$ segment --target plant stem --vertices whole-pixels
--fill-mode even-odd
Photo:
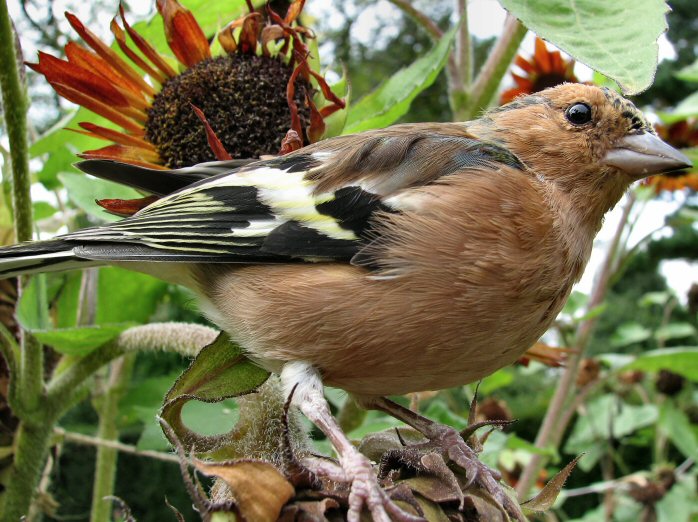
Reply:
[[[528,30],[514,17],[508,14],[502,34],[497,41],[469,91],[466,103],[454,110],[454,121],[466,121],[473,118],[483,109],[489,105],[501,81],[516,53],[525,35]]]
[[[116,441],[118,437],[117,419],[119,402],[124,394],[130,380],[136,355],[135,353],[130,353],[111,363],[109,381],[102,397],[100,397],[97,409],[99,416],[97,439],[108,441]],[[105,501],[105,497],[113,496],[116,472],[117,456],[117,449],[102,445],[97,447],[97,453],[90,518],[91,522],[109,522],[111,518],[112,507],[110,502]]]
[[[15,35],[6,2],[2,1],[0,5],[0,84],[6,131],[9,139],[12,170],[12,193],[15,239],[19,241],[29,241],[32,237],[32,209],[30,191],[30,176],[28,156],[27,124],[26,117],[28,102],[18,66],[21,62],[19,49],[16,45]],[[23,331],[21,337],[21,354],[19,368],[18,385],[22,407],[15,412],[20,419],[24,410],[31,412],[39,406],[43,390],[43,349],[39,343]],[[22,284],[20,280],[19,290],[20,296]]]
[[[460,25],[456,40],[455,52],[457,65],[460,71],[461,80],[464,87],[470,85],[472,81],[473,69],[473,54],[471,38],[469,31],[467,7],[467,0],[457,0],[457,11],[459,15]]]
[[[558,446],[567,427],[573,416],[565,414],[567,408],[571,407],[569,402],[574,389],[579,365],[583,357],[598,317],[593,317],[579,324],[574,347],[575,353],[570,357],[550,403],[535,441],[535,446],[539,448],[546,448],[550,446]],[[627,201],[623,209],[622,216],[606,253],[606,257],[595,281],[591,296],[587,306],[587,311],[592,310],[603,303],[609,288],[609,283],[617,266],[620,243],[632,209],[636,199],[634,192],[629,192]],[[523,500],[527,495],[541,468],[545,465],[547,456],[536,454],[531,459],[522,472],[517,488],[518,497]]]
[[[410,17],[418,24],[422,26],[427,32],[432,40],[437,41],[443,36],[443,33],[436,23],[425,14],[420,11],[412,4],[410,0],[388,0],[394,5]]]
[[[42,422],[21,422],[15,436],[15,451],[13,463],[6,483],[7,488],[3,494],[3,502],[0,517],[2,521],[13,522],[17,521],[27,514],[33,497],[36,486],[41,476],[50,441],[55,419],[46,417]]]
[[[77,433],[66,431],[61,428],[55,428],[54,433],[64,441],[70,443],[85,445],[96,447],[106,447],[135,456],[148,458],[165,462],[179,463],[179,459],[170,453],[148,450],[139,450],[134,446],[122,443],[115,440],[104,440],[99,438]]]
[[[18,68],[18,57],[19,53],[15,45],[15,36],[6,4],[3,0],[0,4],[0,82],[6,127],[10,145],[10,154],[12,162],[13,190],[13,203],[15,210],[14,227],[17,241],[26,241],[32,238],[32,211],[30,195],[30,182],[26,116],[28,105],[26,96]]]

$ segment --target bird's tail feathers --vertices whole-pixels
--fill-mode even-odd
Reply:
[[[102,265],[104,262],[83,259],[76,256],[73,251],[73,246],[61,240],[50,240],[27,243],[23,243],[7,247],[0,248],[0,279],[41,272],[61,271]]]

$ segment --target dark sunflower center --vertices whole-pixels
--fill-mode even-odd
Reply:
[[[533,93],[541,91],[547,88],[556,86],[571,80],[563,74],[552,72],[554,73],[542,74],[537,77],[533,83],[532,92]]]
[[[145,138],[155,145],[164,164],[171,168],[178,168],[216,159],[208,144],[204,126],[192,109],[192,104],[202,110],[212,128],[228,152],[235,158],[255,158],[265,154],[278,154],[282,140],[292,124],[286,97],[287,84],[293,70],[278,59],[245,55],[232,55],[209,59],[200,63],[165,83],[160,93],[155,96],[145,127]],[[303,128],[308,124],[309,109],[305,106],[305,96],[311,86],[304,80],[296,80],[295,100],[298,106]]]

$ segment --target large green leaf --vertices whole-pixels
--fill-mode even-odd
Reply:
[[[698,458],[698,438],[691,426],[691,422],[685,413],[677,408],[671,400],[668,400],[661,405],[658,427],[686,457],[694,459]]]
[[[621,369],[634,369],[646,371],[657,371],[664,369],[677,373],[691,380],[698,381],[698,348],[694,347],[679,347],[675,348],[662,349],[645,352],[632,362]]]
[[[680,70],[674,74],[680,79],[690,82],[698,82],[698,59],[696,61]]]
[[[43,343],[49,345],[59,352],[66,355],[80,356],[84,356],[106,343],[114,339],[122,332],[132,325],[132,323],[125,323],[118,325],[90,326],[61,329],[47,330],[33,330],[32,335]]]
[[[648,404],[637,406],[626,404],[612,394],[608,394],[600,397],[589,403],[587,407],[587,414],[578,418],[565,446],[566,453],[578,454],[589,450],[594,443],[600,441],[607,441],[613,438],[618,439],[635,431],[640,428],[653,424],[658,419],[658,410],[656,405]]]
[[[411,103],[416,96],[434,82],[446,63],[457,27],[454,27],[426,54],[407,67],[402,69],[396,73],[374,91],[364,97],[350,108],[343,134],[354,133],[376,128],[382,128],[393,123],[408,111]]]
[[[579,61],[615,80],[626,94],[636,94],[648,88],[654,80],[658,59],[658,37],[668,29],[665,16],[669,8],[663,0],[614,0],[500,0],[501,5],[524,23],[526,27],[566,52]]]
[[[227,439],[227,435],[206,435],[194,432],[188,428],[182,417],[182,410],[189,401],[217,402],[253,392],[268,379],[269,373],[246,358],[239,347],[232,342],[226,334],[221,333],[213,343],[203,348],[191,365],[179,378],[166,395],[162,409],[161,416],[172,428],[177,437],[185,447],[195,446],[198,452],[209,452],[222,445]]]
[[[104,221],[117,221],[123,218],[108,213],[94,201],[94,200],[115,198],[118,199],[134,199],[142,197],[140,193],[133,189],[116,183],[95,178],[78,173],[62,173],[57,176],[67,189],[69,197],[74,204],[91,216]]]

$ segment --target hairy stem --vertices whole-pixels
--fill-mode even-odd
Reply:
[[[574,348],[575,352],[569,359],[562,377],[558,384],[535,441],[535,445],[540,448],[545,448],[551,445],[558,446],[567,427],[573,416],[564,414],[573,398],[576,378],[579,366],[597,321],[599,317],[593,317],[580,323],[577,330]],[[610,286],[609,283],[618,265],[619,249],[624,230],[628,222],[630,214],[636,200],[635,194],[630,192],[622,213],[621,218],[607,251],[606,256],[595,281],[591,296],[587,306],[587,311],[593,310],[604,301]],[[540,470],[546,463],[546,456],[535,454],[523,470],[517,488],[518,499],[525,499]]]
[[[469,96],[465,98],[466,103],[454,111],[454,120],[459,121],[466,121],[475,117],[478,113],[489,105],[501,81],[516,53],[527,31],[527,30],[515,17],[508,15],[502,34],[497,41],[469,91]]]
[[[15,436],[15,451],[13,463],[10,469],[9,476],[5,483],[7,488],[2,497],[3,502],[0,508],[0,520],[7,521],[18,521],[28,513],[36,486],[40,480],[50,442],[53,425],[56,419],[47,417],[41,422],[33,422],[21,421]]]
[[[4,112],[5,126],[9,141],[12,172],[12,194],[15,240],[26,241],[32,239],[32,208],[30,192],[30,176],[28,154],[27,123],[26,118],[28,103],[19,68],[21,62],[20,53],[6,4],[3,0],[0,4],[0,87]],[[22,332],[18,384],[22,408],[15,412],[21,419],[24,411],[31,412],[38,407],[43,391],[43,349],[40,344],[25,332]]]
[[[116,421],[118,416],[118,405],[125,392],[131,377],[136,354],[130,353],[111,363],[109,380],[102,396],[98,398],[97,410],[99,415],[99,420],[97,437],[101,440],[114,441],[118,440],[118,430]],[[97,454],[94,478],[90,522],[109,522],[111,518],[111,503],[104,499],[114,494],[114,486],[116,474],[117,454],[117,449],[105,445],[97,446]]]

